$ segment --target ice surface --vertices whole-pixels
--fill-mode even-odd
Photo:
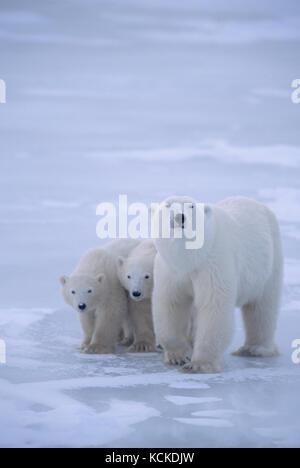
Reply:
[[[194,404],[211,403],[221,401],[221,399],[212,397],[196,397],[178,396],[167,395],[165,398],[176,405],[183,405]]]
[[[233,424],[229,421],[221,419],[211,418],[175,418],[175,420],[181,423],[204,427],[225,428],[229,428],[233,427]]]
[[[0,106],[0,197],[1,265],[0,340],[6,340],[7,364],[0,364],[0,446],[135,447],[193,447],[236,446],[275,447],[300,446],[300,418],[299,401],[300,365],[293,364],[291,342],[300,337],[300,138],[299,129],[300,107],[291,102],[291,81],[299,77],[300,5],[298,0],[270,1],[170,0],[75,0],[71,2],[24,0],[2,0],[0,15],[0,76],[7,84],[7,104]],[[70,273],[84,250],[101,243],[96,236],[96,205],[103,201],[116,201],[121,193],[128,194],[129,201],[155,202],[173,193],[189,194],[199,200],[213,202],[235,194],[254,197],[268,204],[278,216],[282,230],[286,263],[284,294],[278,334],[281,356],[272,359],[238,358],[229,354],[244,342],[241,318],[237,312],[235,339],[225,357],[223,374],[217,375],[187,375],[163,366],[160,354],[127,355],[122,348],[114,356],[85,356],[76,351],[81,335],[77,316],[62,302],[58,277]]]

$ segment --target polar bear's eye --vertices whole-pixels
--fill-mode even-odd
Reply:
[[[129,275],[126,277],[129,279],[131,279],[131,276]]]
[[[149,279],[151,277],[149,275],[145,275],[145,279]]]
[[[88,293],[91,294],[92,293],[92,289],[88,290]]]
[[[74,296],[76,293],[73,289],[71,292]]]

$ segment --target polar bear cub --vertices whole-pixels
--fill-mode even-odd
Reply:
[[[153,270],[154,260],[157,252],[153,241],[147,240],[142,242],[134,249],[131,252],[127,258],[120,256],[117,263],[120,282],[128,292],[129,302],[129,325],[133,335],[133,344],[129,347],[128,352],[150,352],[155,350],[155,338],[153,326],[151,297],[153,288]]]
[[[174,233],[182,230],[183,236],[156,239],[157,253],[154,269],[153,313],[155,331],[158,342],[164,347],[164,360],[166,364],[184,365],[183,371],[188,372],[211,373],[219,372],[223,353],[230,344],[234,330],[234,307],[242,308],[246,336],[245,344],[235,354],[241,356],[274,356],[278,354],[274,339],[280,305],[283,271],[283,260],[280,234],[278,224],[274,215],[266,206],[253,200],[241,197],[230,198],[213,205],[205,205],[204,214],[204,245],[198,250],[187,249],[183,226],[196,215],[198,204],[190,197],[171,197],[164,202],[158,211],[170,207],[174,203],[182,205],[182,217],[177,214],[171,226]]]
[[[125,257],[138,245],[140,241],[128,239],[112,241],[103,248],[97,248],[89,250],[80,261],[75,271],[70,277],[64,276],[60,279],[64,300],[78,312],[83,332],[83,341],[79,349],[84,353],[91,354],[101,354],[114,353],[118,339],[122,322],[127,313],[128,303],[126,294],[120,283],[117,272],[116,263],[117,257],[121,255]]]

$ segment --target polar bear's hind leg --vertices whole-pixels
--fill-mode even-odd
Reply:
[[[266,286],[262,298],[256,302],[246,305],[242,309],[246,335],[245,345],[232,354],[236,356],[271,357],[279,355],[279,351],[274,341],[280,307],[281,297],[281,272],[278,272],[274,281],[269,281]]]

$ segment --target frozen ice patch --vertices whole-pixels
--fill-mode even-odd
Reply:
[[[183,405],[197,404],[212,403],[222,401],[222,399],[214,397],[195,397],[183,396],[167,395],[166,394],[165,399],[172,403],[176,405],[182,406]]]
[[[106,374],[125,375],[129,375],[137,374],[139,373],[139,369],[137,369],[130,367],[104,367],[102,371]]]
[[[176,383],[172,383],[168,386],[171,388],[178,389],[208,389],[210,388],[209,385],[203,383],[197,382],[174,382]]]
[[[31,325],[35,322],[41,320],[47,315],[54,313],[55,311],[54,309],[44,308],[34,308],[28,309],[14,308],[9,309],[0,309],[0,326],[5,327],[13,325],[15,332],[22,331]]]
[[[228,428],[235,427],[233,423],[227,420],[223,419],[219,419],[197,418],[174,418],[174,420],[184,424],[188,424],[198,426],[204,427],[223,428]]]
[[[254,431],[260,436],[267,439],[272,441],[276,445],[281,448],[286,448],[299,447],[300,433],[299,429],[295,428],[280,426],[275,427],[260,427],[254,428]]]
[[[135,430],[132,426],[150,418],[161,415],[158,411],[143,403],[132,401],[111,400],[108,404],[108,409],[102,412],[95,411],[90,407],[71,398],[64,394],[53,391],[44,391],[36,384],[32,386],[31,392],[24,392],[23,386],[9,384],[1,380],[0,395],[0,403],[1,425],[7,429],[2,431],[0,445],[4,447],[60,447],[95,447],[106,445],[119,438],[127,436]]]
[[[223,418],[236,414],[241,414],[239,411],[227,409],[220,409],[216,410],[203,410],[195,412],[192,413],[192,415],[197,417],[216,418]]]

